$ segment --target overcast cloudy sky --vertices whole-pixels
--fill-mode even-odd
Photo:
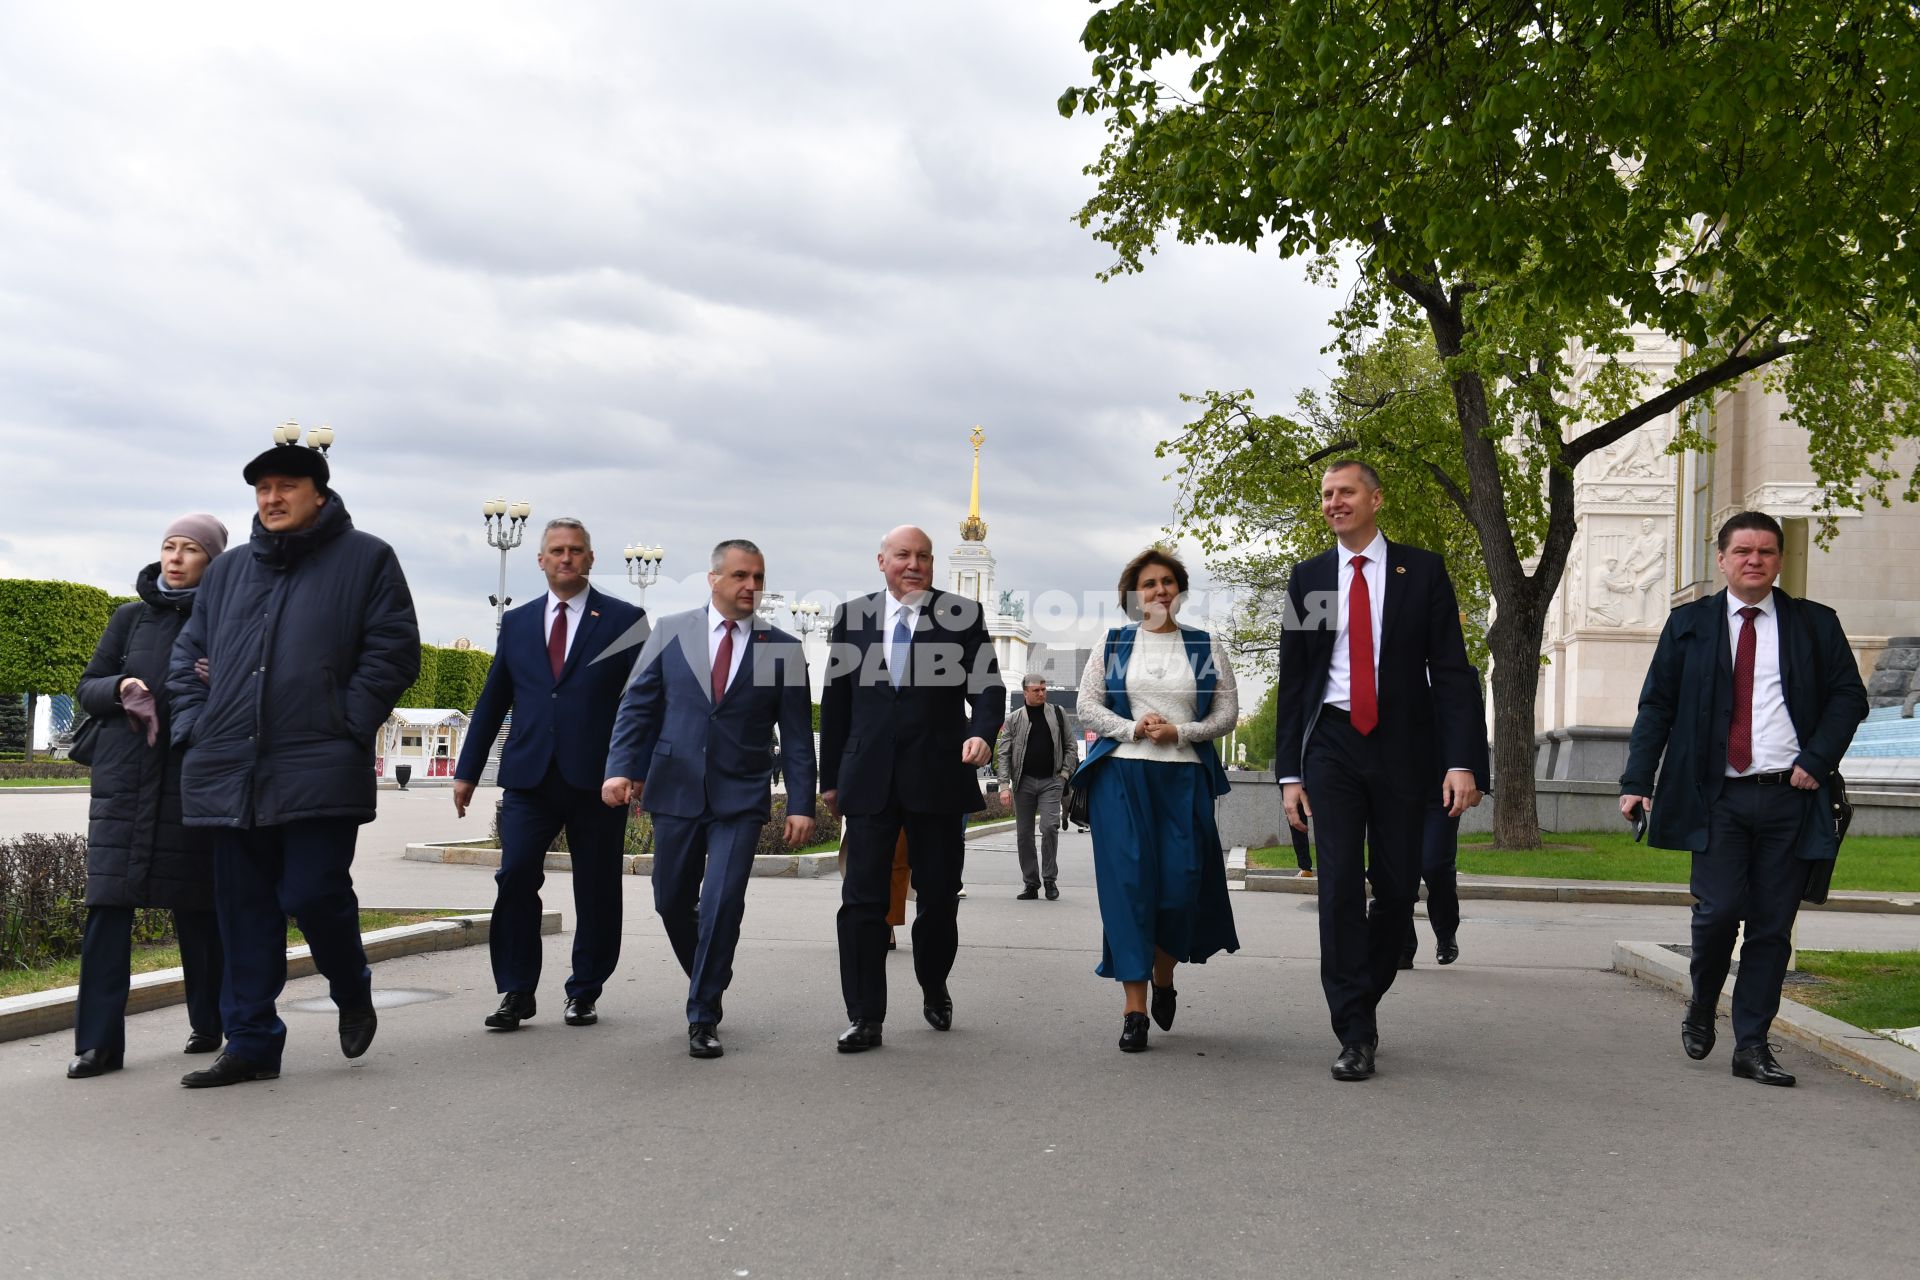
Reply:
[[[489,494],[531,501],[536,520],[576,513],[597,535],[602,588],[629,593],[617,552],[636,538],[667,546],[666,582],[648,595],[656,613],[701,600],[705,549],[722,536],[751,536],[769,552],[770,587],[837,597],[879,586],[872,551],[891,524],[923,523],[944,560],[965,510],[971,426],[984,426],[983,505],[1004,588],[1098,592],[1169,517],[1173,492],[1151,447],[1185,420],[1178,392],[1252,384],[1276,408],[1331,365],[1319,352],[1336,296],[1306,284],[1298,265],[1231,249],[1166,247],[1144,276],[1099,284],[1108,254],[1072,221],[1102,136],[1097,124],[1058,118],[1056,95],[1087,77],[1079,0],[979,0],[963,5],[714,0],[707,4],[22,5],[0,11],[0,576],[67,577],[123,592],[174,514],[211,509],[244,538],[252,504],[238,471],[282,418],[335,427],[334,482],[358,524],[395,544],[414,587],[425,639],[490,644],[497,555],[485,546],[479,504]],[[512,560],[509,593],[525,601],[541,587],[530,545]]]

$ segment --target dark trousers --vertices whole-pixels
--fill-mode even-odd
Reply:
[[[1343,1045],[1368,1042],[1376,1036],[1375,1006],[1393,983],[1418,891],[1426,779],[1388,768],[1376,743],[1355,731],[1342,710],[1326,707],[1303,753],[1302,780],[1313,811],[1318,858],[1321,976],[1335,1034]],[[1367,899],[1369,880],[1375,902],[1369,912]]]
[[[1312,871],[1314,866],[1309,832],[1296,829],[1289,824],[1287,829],[1295,856],[1298,871]]]
[[[837,929],[843,995],[850,1020],[884,1021],[887,1007],[886,965],[890,876],[897,838],[905,830],[911,881],[917,904],[911,935],[915,974],[924,991],[942,990],[957,953],[957,907],[963,872],[965,814],[907,812],[895,798],[882,813],[844,817],[846,863]]]
[[[628,811],[602,803],[598,791],[570,786],[553,766],[537,787],[506,789],[500,813],[502,863],[496,874],[497,894],[491,917],[489,948],[497,992],[534,993],[543,967],[540,923],[546,854],[563,828],[568,835],[575,917],[572,971],[565,985],[565,996],[596,1002],[619,959],[623,898],[622,859]]]
[[[760,816],[688,818],[653,814],[654,852],[652,881],[655,905],[678,961],[690,980],[686,1010],[689,1023],[722,1021],[722,998],[730,983],[757,842],[764,823]]]
[[[359,824],[349,819],[310,819],[288,825],[214,832],[215,884],[220,934],[225,954],[225,984],[220,1005],[228,1052],[266,1069],[278,1070],[287,1033],[275,1007],[286,980],[287,923],[290,917],[298,922],[319,971],[328,979],[330,996],[338,1008],[362,1008],[369,1002],[371,977],[360,936],[358,902],[350,875]]]
[[[93,1049],[119,1050],[124,1048],[124,1020],[130,988],[134,907],[89,907],[83,938],[75,1028],[75,1053]],[[220,1000],[223,962],[217,918],[213,911],[178,911],[172,912],[181,960],[190,1027],[196,1033],[219,1036],[221,1030]]]
[[[1692,913],[1692,978],[1694,1002],[1715,1008],[1731,966],[1733,942],[1743,917],[1746,925],[1732,1003],[1732,1021],[1739,1049],[1764,1045],[1778,1008],[1791,945],[1790,936],[1811,865],[1796,855],[1802,826],[1813,810],[1815,793],[1781,785],[1728,782],[1710,809],[1707,851],[1693,854],[1690,890],[1697,900]]]
[[[1457,879],[1457,843],[1460,817],[1448,815],[1445,805],[1435,798],[1429,801],[1423,822],[1421,854],[1421,877],[1426,885],[1429,921],[1437,941],[1455,938],[1461,921]],[[1410,958],[1417,951],[1417,937],[1410,919],[1402,954]]]

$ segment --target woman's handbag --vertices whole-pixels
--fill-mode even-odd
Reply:
[[[83,720],[75,734],[68,749],[68,759],[89,767],[93,764],[100,727],[99,718],[90,716]]]
[[[1084,828],[1090,826],[1087,795],[1084,788],[1073,786],[1070,780],[1065,785],[1067,789],[1066,812],[1069,821],[1075,825]]]

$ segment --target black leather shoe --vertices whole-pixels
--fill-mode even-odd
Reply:
[[[214,1052],[222,1047],[223,1039],[221,1034],[192,1032],[182,1052],[189,1054],[201,1054]]]
[[[1457,942],[1457,935],[1449,935],[1436,938],[1436,960],[1439,965],[1445,966],[1454,963],[1459,957],[1460,952]]]
[[[1710,1054],[1716,1043],[1716,1031],[1714,1010],[1690,1003],[1682,1022],[1681,1037],[1684,1051],[1692,1060],[1702,1060]]]
[[[1398,968],[1403,971],[1412,970],[1415,968],[1415,955],[1411,952],[1404,952],[1399,959]]]
[[[718,1058],[723,1056],[724,1050],[718,1037],[716,1025],[710,1023],[691,1023],[688,1028],[688,1046],[689,1056],[696,1058]]]
[[[1039,886],[1035,885],[1030,885],[1023,888],[1016,896],[1016,900],[1037,900],[1040,892]]]
[[[1762,1084],[1785,1087],[1790,1087],[1796,1084],[1796,1077],[1779,1066],[1772,1054],[1770,1047],[1765,1044],[1748,1048],[1735,1049],[1732,1059],[1732,1074],[1736,1077],[1746,1078]]]
[[[837,1048],[840,1053],[859,1053],[882,1046],[882,1023],[873,1021],[855,1020],[838,1037]]]
[[[494,1013],[487,1016],[484,1023],[488,1028],[507,1031],[516,1030],[522,1021],[533,1018],[536,1013],[536,1001],[533,993],[506,992],[502,996],[500,1005]]]
[[[1330,1070],[1334,1079],[1348,1082],[1365,1080],[1373,1075],[1375,1070],[1375,1043],[1357,1043],[1344,1046]]]
[[[218,1087],[259,1080],[278,1079],[279,1070],[263,1068],[229,1053],[222,1053],[209,1068],[189,1073],[182,1077],[181,1084],[188,1088]]]
[[[72,1079],[90,1078],[123,1069],[124,1049],[90,1049],[81,1052],[72,1059],[66,1071],[67,1078]]]
[[[937,990],[923,990],[923,1013],[929,1025],[938,1031],[947,1031],[951,1029],[953,1018],[953,1002],[943,983]]]
[[[565,1004],[564,1019],[565,1024],[571,1026],[587,1026],[596,1025],[598,1018],[594,1000],[582,998],[569,998]]]
[[[1123,1015],[1123,1028],[1118,1044],[1121,1052],[1132,1053],[1142,1052],[1148,1049],[1148,1018],[1146,1014],[1130,1012]]]
[[[1150,1010],[1153,1022],[1163,1031],[1170,1031],[1177,1009],[1177,990],[1170,985],[1164,987],[1157,984],[1150,984]]]
[[[1052,880],[1044,881],[1044,891],[1046,899],[1050,901],[1058,900],[1060,896],[1059,890],[1056,882]]]
[[[370,1046],[375,1036],[378,1021],[375,1007],[370,1002],[363,1006],[340,1009],[338,1020],[338,1030],[341,1049],[345,1057],[352,1059],[362,1056]]]

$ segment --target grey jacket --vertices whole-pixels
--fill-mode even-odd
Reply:
[[[996,753],[996,773],[1003,787],[1023,777],[1023,768],[1029,736],[1030,721],[1024,701],[1010,711],[998,737]],[[1068,738],[1068,728],[1065,714],[1058,706],[1047,704],[1054,751],[1053,772],[1064,780],[1073,773],[1078,758]]]

